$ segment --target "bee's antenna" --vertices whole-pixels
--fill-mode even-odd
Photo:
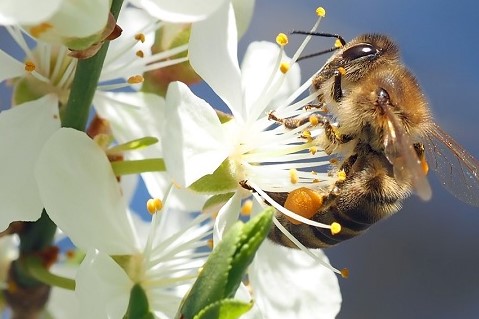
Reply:
[[[318,36],[336,38],[341,44],[341,46],[335,46],[329,49],[311,54],[299,57],[297,60],[298,61],[328,53],[332,52],[338,49],[346,44],[346,41],[339,34],[325,33],[321,32],[317,32],[303,31],[294,30],[289,33],[292,34],[298,34],[314,36]]]

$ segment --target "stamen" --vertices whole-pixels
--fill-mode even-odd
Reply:
[[[284,74],[288,72],[290,68],[290,64],[286,62],[282,62],[280,65],[280,71]]]
[[[294,63],[302,53],[304,49],[313,36],[309,35],[308,34],[294,55],[291,63]],[[316,9],[316,13],[318,16],[318,18],[316,22],[310,31],[312,33],[314,33],[318,27],[321,20],[325,15],[325,11],[324,8],[320,7]]]
[[[346,177],[346,172],[344,170],[340,170],[339,172],[338,170],[337,176],[339,181],[345,181],[347,176]]]
[[[207,246],[212,250],[214,247],[214,241],[211,239],[210,238],[207,242]]]
[[[288,44],[288,39],[287,35],[283,33],[279,33],[276,38],[276,43],[282,47],[283,47]]]
[[[153,198],[155,199],[149,199],[147,202],[147,208],[148,212],[152,215],[156,213],[162,209],[163,205],[162,201],[158,198]]]
[[[334,267],[330,264],[324,261],[318,256],[311,251],[311,250],[307,248],[296,239],[274,216],[273,218],[273,222],[278,229],[290,240],[302,251],[304,252],[311,257],[320,264],[326,268],[344,277],[342,271],[344,270],[339,270]]]
[[[250,216],[252,211],[253,205],[253,201],[251,200],[245,200],[243,203],[242,207],[241,205],[241,209],[240,213],[244,216]]]
[[[341,225],[339,223],[335,222],[334,221],[331,225],[331,231],[332,235],[335,235],[341,232]]]
[[[334,45],[336,48],[341,48],[343,46],[342,42],[338,39],[336,39]]]
[[[344,67],[338,67],[338,69],[337,69],[341,75],[345,75],[346,73],[346,71]]]
[[[135,55],[141,58],[144,58],[144,52],[141,50],[138,50],[138,52],[137,50],[135,54],[137,54]]]
[[[294,184],[298,183],[298,172],[295,168],[289,170],[290,180],[291,183]]]
[[[349,278],[349,270],[348,268],[345,268],[341,269],[340,273],[342,277],[346,279]]]
[[[130,77],[129,77],[127,81],[130,84],[138,84],[143,82],[144,80],[143,76],[141,75],[135,75]]]
[[[34,62],[30,60],[26,60],[28,61],[25,61],[25,71],[29,72],[33,72],[36,68],[36,66]]]
[[[49,23],[45,22],[42,23],[36,26],[29,28],[29,32],[33,37],[38,38],[42,35],[41,34],[46,32],[54,26]]]
[[[309,121],[312,126],[317,126],[319,124],[319,120],[318,116],[313,114],[309,116]]]
[[[318,7],[316,10],[316,14],[320,17],[325,17],[326,12],[324,8],[322,7]]]
[[[318,149],[316,146],[313,146],[309,148],[309,151],[311,155],[315,155],[317,153]]]
[[[139,33],[134,36],[135,40],[140,41],[142,43],[146,42],[145,41],[145,35],[143,33]]]

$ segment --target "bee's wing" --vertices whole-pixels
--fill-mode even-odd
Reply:
[[[456,197],[462,201],[474,206],[479,207],[479,161],[462,148],[453,138],[444,131],[434,122],[432,129],[425,142],[426,154],[430,167],[436,172],[445,188]]]
[[[385,148],[385,154],[390,163],[393,165],[394,177],[401,181],[411,181],[414,192],[423,200],[429,200],[432,195],[431,189],[426,177],[426,173],[414,148],[413,143],[410,139],[408,134],[403,127],[399,124],[395,114],[391,111],[389,107],[384,108],[388,128],[385,133],[386,135],[384,140]]]

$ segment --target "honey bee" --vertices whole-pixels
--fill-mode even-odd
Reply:
[[[338,179],[330,188],[317,192],[321,198],[321,205],[310,219],[325,224],[339,223],[342,227],[341,232],[332,236],[330,230],[290,221],[285,215],[278,213],[276,218],[300,243],[311,248],[325,248],[359,235],[373,224],[397,212],[401,207],[401,202],[413,193],[425,200],[431,199],[431,189],[427,179],[428,163],[438,174],[446,188],[460,200],[479,207],[479,162],[468,153],[434,122],[427,101],[415,77],[401,62],[397,45],[387,36],[376,34],[367,34],[359,36],[346,44],[338,35],[325,34],[339,38],[343,44],[330,58],[312,80],[311,91],[317,93],[317,113],[325,132],[316,141],[327,153],[340,157],[339,171],[344,171],[346,178]],[[297,247],[275,226],[268,237],[276,243],[290,247]],[[295,195],[294,191],[290,193],[267,193],[276,201],[285,207],[289,198]],[[290,129],[302,123],[299,118],[279,119],[273,118]]]

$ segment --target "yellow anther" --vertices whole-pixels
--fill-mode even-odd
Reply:
[[[341,276],[346,279],[349,278],[349,269],[345,268],[344,268],[340,270]]]
[[[333,165],[337,165],[338,163],[338,159],[336,158],[333,158],[329,159],[330,164]]]
[[[345,75],[346,74],[346,70],[342,67],[340,67],[337,69],[341,75]]]
[[[143,82],[144,80],[143,76],[141,75],[135,75],[128,78],[127,82],[130,84],[138,84]]]
[[[334,44],[335,47],[337,48],[341,48],[343,45],[339,39],[336,39],[335,43]]]
[[[296,184],[299,180],[298,173],[296,169],[291,169],[289,170],[290,180],[292,184]]]
[[[312,180],[312,183],[317,183],[321,182],[321,180],[316,178]]]
[[[309,152],[311,155],[315,155],[317,153],[318,149],[316,146],[313,146],[309,148]]]
[[[241,205],[241,214],[245,216],[250,216],[250,215],[252,211],[253,205],[253,201],[251,200],[246,200],[243,203],[242,207]]]
[[[163,206],[163,204],[161,200],[157,198],[153,198],[155,199],[149,199],[147,202],[147,209],[150,214],[154,214],[161,210]]]
[[[339,233],[340,231],[341,233],[341,225],[339,223],[335,222],[334,221],[331,225],[331,231],[332,235],[335,235]]]
[[[137,50],[139,51],[135,51],[137,52],[135,53],[137,57],[144,58],[144,52],[141,50]]]
[[[319,121],[318,116],[314,115],[310,115],[309,117],[309,121],[312,126],[315,126],[319,124]]]
[[[276,38],[276,40],[277,44],[283,47],[288,44],[288,39],[287,35],[283,33],[279,33]]]
[[[25,63],[25,68],[24,66],[25,71],[29,72],[33,72],[36,68],[36,66],[33,61],[29,60],[28,59]]]
[[[214,245],[214,241],[211,239],[210,238],[207,242],[207,246],[211,249],[213,249]]]
[[[134,36],[135,40],[139,41],[143,43],[145,42],[145,35],[143,33],[139,33]]]
[[[339,172],[338,170],[337,176],[339,181],[343,181],[346,180],[346,172],[344,170],[340,170]]]
[[[288,72],[290,68],[290,64],[286,62],[282,62],[280,65],[280,71],[284,74]]]
[[[320,17],[325,17],[326,12],[324,8],[322,7],[318,7],[316,10],[316,14]]]
[[[311,139],[312,137],[311,132],[308,130],[304,130],[301,135],[302,138]]]
[[[45,22],[44,22],[30,28],[29,27],[29,32],[32,36],[37,38],[41,36],[43,32],[44,33],[46,32],[50,29],[53,28],[53,25],[49,23]]]

